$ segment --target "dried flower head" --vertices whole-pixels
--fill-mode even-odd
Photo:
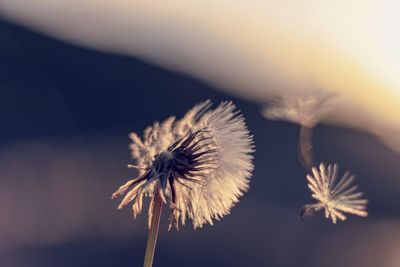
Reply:
[[[253,142],[242,116],[231,101],[222,103],[212,111],[210,102],[206,101],[194,107],[180,120],[170,117],[160,124],[156,122],[145,130],[142,141],[135,132],[131,134],[132,143],[130,147],[132,151],[132,156],[136,161],[136,165],[128,165],[139,170],[138,177],[129,181],[118,189],[111,198],[115,198],[126,193],[125,197],[119,205],[119,209],[132,202],[134,218],[141,212],[143,196],[153,196],[159,192],[164,202],[169,204],[172,209],[170,227],[174,224],[178,230],[179,222],[184,226],[186,219],[192,219],[194,228],[201,227],[206,223],[213,224],[213,220],[218,220],[229,213],[230,209],[248,189],[249,181],[253,168],[252,160]],[[149,208],[149,225],[151,221],[152,212]]]
[[[325,164],[321,163],[318,169],[314,167],[312,169],[312,175],[307,175],[308,182],[308,186],[312,192],[312,197],[318,201],[317,203],[305,205],[302,209],[300,215],[301,218],[311,215],[316,211],[323,209],[325,210],[325,216],[327,219],[331,218],[332,222],[336,224],[337,218],[345,222],[346,218],[345,213],[347,213],[363,217],[366,217],[368,214],[366,210],[367,200],[362,198],[364,193],[360,192],[357,192],[358,187],[353,184],[355,177],[348,172],[346,172],[340,180],[337,179],[338,175],[338,168],[337,164],[332,165],[328,165],[328,168],[325,168]]]
[[[284,96],[286,97],[272,99],[269,103],[262,111],[263,116],[271,120],[284,120],[299,124],[303,126],[311,128],[315,126],[325,114],[329,109],[330,105],[329,101],[332,99],[332,95],[328,94],[324,95],[295,96]]]

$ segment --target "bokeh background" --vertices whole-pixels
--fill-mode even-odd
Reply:
[[[155,266],[265,266],[328,267],[333,266],[400,267],[400,155],[384,145],[372,136],[356,130],[320,124],[316,129],[314,140],[317,158],[325,162],[338,162],[342,170],[350,169],[358,176],[358,183],[370,201],[369,208],[370,216],[366,219],[351,217],[347,222],[334,225],[320,214],[302,221],[297,218],[299,209],[311,200],[306,184],[305,173],[297,158],[298,126],[289,123],[267,121],[259,112],[261,106],[222,92],[198,80],[151,65],[138,59],[86,49],[59,41],[0,19],[0,266],[10,267],[55,266],[142,266],[147,236],[146,213],[134,221],[129,208],[119,211],[115,208],[118,203],[110,199],[111,193],[121,184],[135,175],[134,171],[125,167],[130,160],[128,133],[132,131],[140,132],[155,120],[162,120],[170,115],[182,116],[189,107],[205,99],[210,99],[215,103],[228,99],[234,101],[243,112],[256,143],[255,168],[250,190],[222,221],[195,231],[189,223],[179,231],[167,231],[167,214],[163,216],[155,259]]]

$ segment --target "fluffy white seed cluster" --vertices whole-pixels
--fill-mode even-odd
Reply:
[[[210,101],[206,101],[195,106],[185,114],[183,118],[177,121],[173,116],[160,123],[156,122],[145,130],[142,139],[134,132],[130,136],[133,142],[130,146],[136,165],[129,165],[139,170],[139,177],[129,181],[113,194],[113,198],[126,194],[119,207],[119,209],[132,202],[134,218],[142,212],[143,196],[154,196],[155,190],[159,190],[165,202],[169,203],[172,210],[171,219],[171,224],[178,228],[179,224],[185,225],[186,219],[191,219],[195,228],[200,227],[207,223],[213,224],[213,220],[218,220],[229,213],[231,209],[243,194],[248,190],[250,177],[253,170],[252,158],[253,146],[252,138],[245,124],[244,118],[232,102],[224,102],[212,110]],[[163,184],[165,174],[172,177]],[[185,156],[189,153],[192,160],[186,161]],[[181,155],[175,151],[185,151]],[[153,215],[149,210],[149,219]],[[183,166],[189,166],[186,170]]]
[[[314,211],[318,211],[324,209],[326,219],[330,218],[335,225],[338,219],[345,221],[347,217],[344,213],[365,217],[368,215],[366,210],[367,200],[363,198],[363,193],[357,191],[358,187],[353,184],[355,177],[348,172],[345,173],[341,179],[338,179],[338,164],[330,165],[326,168],[322,162],[317,170],[317,168],[312,168],[312,175],[307,175],[308,186],[312,193],[312,197],[317,201],[317,203],[305,205],[302,210],[300,216],[302,217],[312,215]]]

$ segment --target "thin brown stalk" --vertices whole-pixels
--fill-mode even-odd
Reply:
[[[307,169],[311,169],[314,165],[313,144],[312,146],[313,129],[312,127],[308,127],[302,125],[300,129],[299,141],[298,148],[299,157],[300,161],[305,168]]]
[[[159,190],[156,190],[155,194],[154,194],[152,203],[151,212],[152,212],[150,225],[147,245],[144,262],[144,267],[152,267],[153,263],[154,254],[157,240],[158,233],[160,220],[162,209],[162,205],[163,203]]]

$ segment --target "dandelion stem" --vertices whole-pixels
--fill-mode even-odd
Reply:
[[[312,140],[313,134],[313,128],[311,127],[304,126],[302,125],[300,129],[299,142],[298,146],[298,150],[300,161],[305,168],[307,169],[311,169],[314,165],[314,160]]]
[[[161,214],[162,210],[162,206],[163,202],[159,191],[157,189],[155,195],[154,193],[154,198],[152,202],[153,207],[152,208],[152,213],[151,222],[149,230],[148,240],[147,245],[144,262],[144,267],[152,267],[153,263],[154,253],[156,245],[158,233]]]

